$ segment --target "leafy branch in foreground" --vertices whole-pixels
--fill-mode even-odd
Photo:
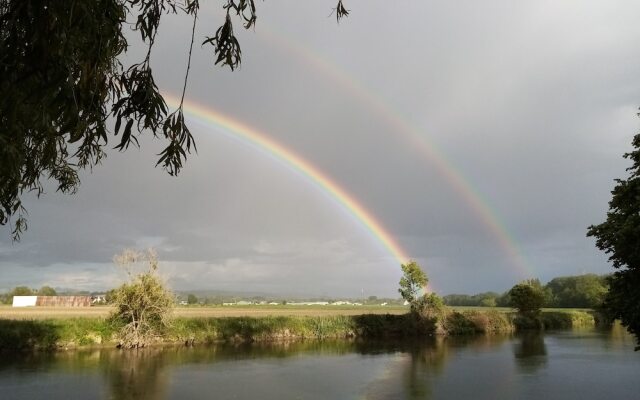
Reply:
[[[108,146],[109,140],[121,135],[115,148],[121,151],[139,145],[138,136],[144,130],[167,143],[157,163],[172,175],[178,175],[195,143],[184,121],[182,102],[175,112],[170,111],[155,82],[150,60],[163,15],[179,13],[193,17],[192,33],[182,95],[184,99],[200,3],[196,0],[86,0],[64,1],[34,0],[0,0],[0,143],[0,225],[8,224],[14,218],[12,236],[16,241],[27,228],[22,196],[24,192],[35,192],[39,197],[44,191],[42,180],[52,180],[61,193],[74,194],[80,183],[78,171],[98,165],[105,156],[104,146]],[[233,29],[234,17],[239,19],[245,29],[256,26],[257,12],[254,0],[223,0],[224,20],[213,36],[203,42],[213,46],[216,65],[227,66],[233,70],[240,66],[242,52]],[[134,29],[147,50],[143,59],[126,67],[121,61],[129,46],[122,27]],[[350,13],[339,0],[335,10],[338,21]]]

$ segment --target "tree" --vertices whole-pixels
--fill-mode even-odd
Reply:
[[[193,294],[189,294],[187,298],[187,303],[191,305],[199,303],[198,302],[198,298]]]
[[[87,0],[65,1],[33,0],[0,0],[0,146],[0,225],[6,225],[14,215],[13,236],[15,241],[26,228],[25,210],[21,199],[24,192],[33,191],[39,195],[43,193],[42,179],[50,179],[61,193],[74,193],[79,185],[78,170],[98,165],[105,156],[103,148],[120,135],[115,148],[123,152],[131,145],[138,146],[137,136],[144,131],[167,142],[156,163],[172,175],[178,174],[191,150],[196,150],[195,143],[184,118],[183,106],[199,9],[199,0]],[[162,17],[169,13],[183,13],[194,18],[181,100],[176,110],[170,111],[155,82],[150,62],[153,48]],[[256,26],[257,14],[254,0],[222,0],[222,6],[226,13],[224,20],[213,36],[205,38],[201,45],[212,45],[216,65],[238,68],[241,61],[241,50],[233,29],[233,18],[238,18],[246,29]],[[147,49],[144,59],[127,66],[122,63],[129,44],[123,33],[123,27],[136,30]],[[338,21],[350,13],[339,0],[334,11]]]
[[[559,277],[553,279],[546,284],[545,287],[549,294],[549,305],[556,307],[589,308],[601,308],[608,288],[607,277],[593,274],[585,274],[587,275]]]
[[[640,350],[640,289],[640,249],[638,245],[640,241],[640,133],[633,138],[632,144],[635,149],[623,156],[632,161],[632,166],[626,169],[631,175],[626,179],[617,179],[609,205],[609,209],[605,223],[589,226],[587,236],[596,237],[596,246],[609,255],[609,259],[616,270],[609,280],[610,287],[605,299],[604,305],[611,317],[619,319],[624,326],[635,336],[638,346],[635,350]]]
[[[9,292],[9,297],[18,296],[31,296],[35,294],[34,290],[26,286],[19,286],[11,290],[13,291]]]
[[[510,304],[514,309],[515,307],[520,315],[527,317],[536,318],[539,316],[541,309],[545,304],[545,296],[544,291],[540,285],[538,280],[527,280],[515,285],[509,292]]]
[[[43,286],[38,290],[37,295],[42,296],[56,296],[57,294],[56,290],[53,288],[49,286]]]
[[[484,297],[480,302],[480,306],[485,307],[496,307],[497,303],[496,302],[496,297]]]
[[[411,261],[405,264],[401,264],[401,268],[403,273],[399,283],[400,287],[398,290],[403,299],[409,303],[412,313],[420,312],[419,293],[425,290],[428,280],[426,275],[415,261]]]
[[[157,336],[161,335],[169,323],[169,315],[174,303],[174,296],[165,286],[157,273],[158,261],[154,250],[149,250],[144,253],[132,250],[126,250],[114,257],[114,262],[126,271],[129,281],[113,291],[111,301],[115,308],[109,319],[119,327],[119,341],[121,347],[132,348],[144,347],[148,344]],[[135,273],[134,268],[142,266],[143,272]]]

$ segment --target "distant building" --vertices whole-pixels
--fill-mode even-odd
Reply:
[[[92,304],[92,300],[91,296],[13,296],[13,307],[31,307],[35,306],[56,307],[90,307]]]
[[[13,301],[12,306],[15,307],[32,307],[36,306],[38,296],[13,296]]]

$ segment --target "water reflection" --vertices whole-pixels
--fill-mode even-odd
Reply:
[[[133,399],[162,399],[166,397],[168,378],[166,368],[171,362],[166,351],[159,349],[140,349],[142,350],[120,351],[116,352],[112,351],[99,352],[99,367],[101,371],[107,378],[110,399],[126,400]]]
[[[573,379],[576,366],[580,366],[581,392],[566,398],[585,399],[594,398],[603,389],[618,393],[621,399],[627,394],[640,392],[640,357],[634,357],[632,340],[618,329],[610,332],[567,332],[548,335],[529,333],[516,336],[483,336],[456,338],[430,338],[424,341],[370,342],[348,341],[320,341],[225,345],[189,348],[180,347],[143,349],[138,351],[102,350],[64,352],[55,354],[32,354],[0,357],[0,392],[3,398],[46,398],[51,399],[82,398],[128,399],[237,398],[281,399],[286,398],[324,399],[328,398],[405,399],[473,398],[480,399],[511,398],[533,399],[545,394],[539,390]],[[589,363],[583,362],[587,348],[591,351]],[[562,384],[554,388],[559,394],[566,385]],[[612,372],[606,376],[595,368]],[[599,382],[595,387],[589,387],[590,382]],[[547,362],[555,357],[555,363]]]
[[[531,332],[524,332],[518,335],[518,342],[515,343],[513,351],[517,365],[522,373],[533,373],[547,364],[547,350],[544,338],[544,334],[541,332],[533,331]]]

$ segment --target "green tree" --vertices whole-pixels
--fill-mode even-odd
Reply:
[[[9,293],[10,298],[11,297],[16,296],[30,296],[35,294],[34,290],[26,286],[20,286],[13,288]]]
[[[399,283],[400,287],[398,290],[403,299],[409,303],[412,313],[420,312],[420,305],[419,298],[420,298],[419,294],[424,291],[428,282],[428,279],[426,275],[415,261],[411,261],[405,264],[401,264],[401,268],[403,273]]]
[[[399,284],[400,288],[398,290],[404,300],[409,303],[411,312],[417,319],[426,322],[430,325],[430,329],[435,329],[442,319],[444,310],[444,303],[442,299],[434,293],[426,293],[426,288],[428,279],[426,275],[415,261],[411,261],[405,264],[401,264],[403,275],[400,280]]]
[[[198,302],[198,297],[193,294],[189,294],[187,297],[187,303],[190,305],[197,304]]]
[[[53,288],[49,286],[43,286],[38,290],[37,295],[42,296],[56,296],[57,294],[56,290]]]
[[[528,280],[521,283],[517,284],[509,291],[510,305],[518,311],[522,316],[537,318],[539,316],[541,309],[545,304],[545,295],[544,291],[537,280]]]
[[[598,225],[593,225],[588,228],[587,236],[592,236],[596,238],[596,246],[609,255],[609,259],[616,270],[609,280],[610,286],[605,299],[605,308],[613,318],[620,319],[621,323],[635,336],[639,346],[635,349],[640,350],[640,289],[640,249],[638,245],[640,241],[640,134],[636,134],[632,142],[634,150],[623,156],[632,161],[632,165],[627,170],[631,175],[626,179],[616,179],[616,185],[613,189],[606,220]]]
[[[0,224],[4,225],[15,215],[13,235],[16,241],[27,227],[21,197],[24,192],[44,193],[41,178],[50,179],[61,193],[74,193],[80,184],[78,174],[80,169],[96,166],[106,156],[103,148],[116,139],[115,148],[124,151],[131,145],[138,146],[137,136],[144,131],[166,142],[157,163],[171,175],[178,174],[195,143],[184,118],[183,105],[199,8],[199,0],[86,0],[64,1],[36,0],[0,0],[0,154]],[[163,16],[169,13],[183,13],[194,18],[181,100],[176,110],[170,111],[155,82],[150,61],[157,33]],[[240,45],[234,33],[233,22],[239,20],[246,29],[254,27],[257,17],[255,0],[222,0],[222,6],[226,13],[221,25],[211,37],[206,37],[201,45],[212,45],[216,65],[238,68],[241,61]],[[137,32],[147,51],[143,58],[129,65],[123,64],[129,44],[123,31],[130,28]],[[334,10],[338,19],[349,14],[340,0]]]
[[[157,273],[158,261],[154,251],[149,250],[145,253],[138,252],[133,250],[126,250],[114,257],[114,262],[126,271],[129,277],[129,281],[113,291],[111,302],[115,308],[109,319],[119,327],[119,337],[120,347],[133,348],[143,347],[150,343],[154,338],[161,335],[169,323],[169,316],[174,304],[174,296],[165,286]],[[143,272],[136,273],[134,269],[143,265]]]
[[[497,306],[496,299],[495,297],[484,297],[480,302],[480,306],[485,307],[495,307]]]
[[[112,304],[115,297],[116,289],[111,289],[105,292],[105,303],[108,304]]]
[[[593,274],[585,274],[587,275],[560,277],[554,278],[545,285],[545,290],[549,291],[549,305],[556,307],[585,308],[601,308],[608,288],[607,277]]]

